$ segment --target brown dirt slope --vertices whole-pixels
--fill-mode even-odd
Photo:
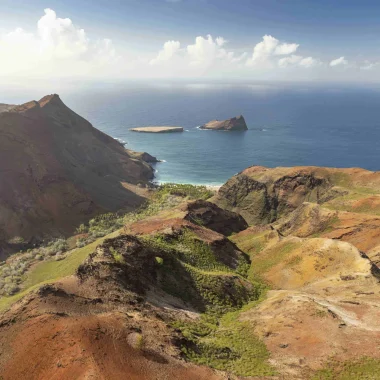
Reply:
[[[0,170],[2,178],[0,189],[0,242],[12,241],[16,237],[21,237],[26,241],[54,235],[71,233],[79,223],[87,220],[99,212],[114,211],[124,208],[131,209],[141,204],[144,199],[128,188],[128,184],[147,183],[153,176],[153,171],[147,163],[131,157],[120,143],[96,129],[87,121],[65,106],[57,95],[50,95],[43,98],[38,102],[34,101],[18,106],[0,114]]]
[[[231,377],[207,368],[193,365],[182,361],[181,347],[187,342],[178,330],[170,327],[174,320],[193,320],[199,317],[196,311],[204,310],[204,303],[209,303],[200,286],[194,284],[194,279],[172,253],[154,246],[130,234],[107,240],[78,268],[76,275],[62,280],[52,285],[46,285],[15,304],[0,318],[0,374],[5,379],[73,379],[163,379],[227,379]],[[249,293],[251,284],[236,275],[227,273],[221,282],[220,294],[231,303],[239,303],[244,296],[244,292]]]
[[[209,369],[188,364],[180,360],[179,342],[181,338],[177,332],[168,326],[175,314],[169,310],[164,310],[145,303],[141,298],[130,296],[129,303],[118,302],[117,297],[120,293],[113,293],[115,301],[108,299],[106,304],[95,291],[91,291],[76,278],[72,278],[55,286],[46,286],[14,306],[13,310],[4,315],[1,320],[0,340],[1,344],[1,375],[3,379],[103,379],[161,380],[172,379],[216,380],[225,378]]]

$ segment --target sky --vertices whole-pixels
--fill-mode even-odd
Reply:
[[[191,80],[198,79],[244,81],[254,80],[291,81],[380,82],[380,2],[367,0],[233,0],[50,0],[0,0],[0,81],[9,83],[27,79],[79,78],[100,81],[109,80],[140,79],[166,79]]]

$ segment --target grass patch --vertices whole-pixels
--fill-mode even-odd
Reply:
[[[184,355],[190,360],[198,364],[206,365],[219,370],[228,371],[240,376],[268,376],[275,375],[275,370],[268,364],[269,354],[265,345],[254,333],[254,327],[248,322],[243,322],[239,320],[240,313],[255,306],[260,301],[256,301],[246,305],[241,311],[233,311],[221,316],[216,313],[204,313],[199,321],[191,322],[176,322],[175,327],[179,328],[189,343],[182,348]]]
[[[161,252],[160,256],[155,258],[159,266],[158,270],[161,285],[163,290],[172,295],[192,304],[202,310],[207,306],[221,308],[225,311],[241,306],[253,299],[257,299],[259,292],[255,284],[251,284],[243,277],[239,271],[244,269],[242,264],[235,270],[225,265],[219,261],[210,247],[202,241],[198,240],[197,236],[188,230],[184,230],[181,235],[171,238],[161,235],[141,237],[156,253]]]
[[[251,256],[259,254],[265,247],[268,240],[268,236],[270,232],[266,231],[261,233],[253,234],[248,234],[234,235],[230,237],[230,240],[237,245],[239,249]]]
[[[157,193],[161,196],[166,196],[164,195],[169,194],[187,198],[194,199],[202,199],[206,200],[214,195],[214,192],[210,190],[205,186],[200,185],[182,184],[169,183],[165,184],[162,184],[159,188]]]
[[[364,357],[358,360],[349,361],[342,363],[332,363],[331,368],[327,368],[316,372],[312,378],[312,380],[380,380],[380,360],[366,357]]]
[[[211,248],[205,243],[197,239],[196,235],[185,229],[183,233],[173,239],[168,238],[164,235],[146,236],[142,238],[154,249],[161,250],[172,253],[172,255],[184,263],[202,270],[226,272],[232,272],[232,269],[221,263],[217,260]]]
[[[59,261],[52,260],[39,263],[26,274],[26,279],[22,285],[23,289],[21,292],[9,297],[2,297],[0,300],[0,311],[4,310],[10,306],[15,302],[31,291],[46,283],[74,274],[77,268],[87,257],[90,253],[94,252],[95,248],[107,238],[117,237],[118,231],[99,239],[85,247],[76,249],[63,260]]]

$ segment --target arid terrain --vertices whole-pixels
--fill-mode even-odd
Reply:
[[[0,322],[0,374],[5,379],[35,378],[50,379],[90,378],[99,379],[378,379],[380,371],[380,287],[379,250],[380,243],[378,198],[380,193],[380,174],[360,169],[333,169],[312,167],[276,168],[251,167],[233,177],[216,193],[205,188],[188,185],[165,185],[152,192],[148,205],[136,213],[128,213],[120,220],[97,218],[74,237],[78,247],[70,248],[57,260],[58,254],[33,261],[34,252],[43,255],[45,251],[33,251],[30,264],[13,294],[3,296],[0,305],[3,313]],[[24,253],[9,258],[3,269],[23,260]],[[96,238],[106,223],[108,229],[101,238]]]

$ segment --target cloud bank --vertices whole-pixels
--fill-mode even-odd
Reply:
[[[312,79],[329,78],[330,73],[336,76],[339,71],[355,70],[362,73],[374,70],[380,66],[378,62],[365,61],[361,62],[348,61],[344,56],[324,60],[314,55],[303,54],[301,45],[293,41],[284,41],[268,34],[264,35],[260,41],[253,41],[251,47],[234,49],[232,43],[222,36],[196,36],[192,42],[183,43],[177,40],[170,40],[163,43],[156,53],[141,52],[135,53],[122,51],[108,38],[93,39],[88,36],[84,29],[76,26],[70,18],[59,18],[53,9],[45,9],[44,13],[36,23],[35,31],[27,31],[19,27],[0,36],[0,77],[78,77],[98,79],[111,78],[194,78],[285,79]]]

